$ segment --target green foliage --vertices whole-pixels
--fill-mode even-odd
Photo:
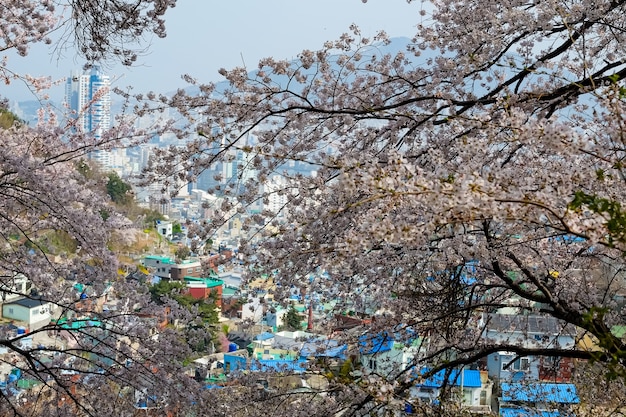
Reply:
[[[606,219],[605,225],[609,233],[607,237],[607,242],[611,247],[617,242],[626,242],[626,212],[623,211],[619,202],[588,194],[582,191],[575,192],[574,198],[568,207],[571,210],[580,210],[584,207],[595,213],[603,215]]]
[[[454,174],[450,173],[447,177],[443,178],[441,178],[442,183],[453,184],[455,180],[455,178]]]
[[[596,337],[598,346],[603,349],[600,351],[591,352],[591,363],[602,362],[605,368],[604,376],[607,380],[626,379],[626,375],[623,364],[626,359],[626,352],[620,339],[617,335],[605,328],[605,316],[611,311],[607,308],[593,307],[583,314],[583,321],[585,328],[590,328]]]
[[[186,341],[193,351],[198,352],[205,352],[208,345],[215,336],[214,329],[219,320],[215,296],[208,299],[197,299],[186,292],[186,285],[181,282],[175,282],[164,280],[161,281],[151,286],[149,290],[152,299],[155,303],[163,305],[165,302],[164,297],[168,297],[174,300],[183,308],[189,311],[196,319],[193,323],[189,323],[186,327],[184,334]]]
[[[0,129],[7,129],[13,126],[17,125],[24,124],[24,121],[18,117],[12,112],[6,109],[0,107]]]
[[[185,284],[179,282],[164,280],[162,280],[157,283],[152,285],[149,289],[152,301],[158,304],[163,304],[162,297],[167,296],[174,298],[178,294],[185,288]]]
[[[339,378],[340,378],[344,381],[349,381],[352,379],[350,374],[351,370],[352,372],[353,366],[352,362],[350,358],[347,358],[343,363],[339,371]]]
[[[144,225],[145,227],[150,229],[154,229],[157,220],[164,220],[165,218],[162,214],[155,210],[146,209],[143,211],[144,221]]]
[[[75,253],[78,246],[77,241],[65,231],[61,230],[51,230],[40,236],[36,241],[26,240],[24,242],[25,247],[36,251],[40,251],[45,254],[57,255],[62,254]]]
[[[182,227],[180,223],[175,223],[174,225],[173,223],[172,232],[173,234],[182,233]]]
[[[218,313],[216,307],[215,298],[203,299],[197,299],[186,293],[180,293],[173,296],[177,303],[192,313],[196,318],[195,322],[187,324],[185,335],[188,344],[194,352],[205,352],[209,344],[215,337],[215,326],[219,320]]]
[[[65,231],[59,230],[55,230],[47,234],[45,238],[47,245],[50,249],[51,253],[57,254],[64,253],[72,253],[76,252],[77,248],[77,241],[70,234]]]
[[[191,254],[191,250],[186,246],[180,246],[177,250],[176,248],[175,254],[176,258],[180,260],[186,260]]]
[[[152,301],[158,304],[164,304],[163,297],[167,296],[173,299],[181,306],[191,311],[195,312],[205,325],[214,324],[218,322],[218,316],[216,310],[216,300],[212,298],[207,300],[197,299],[186,292],[186,283],[166,280],[162,280],[157,283],[152,285],[149,290]]]
[[[106,209],[102,209],[101,211],[100,209],[100,214],[101,218],[105,221],[110,217],[110,212],[107,210]]]
[[[108,174],[108,181],[106,185],[106,189],[107,193],[115,203],[123,205],[129,204],[134,199],[131,193],[132,189],[131,185],[122,180],[116,172],[112,172]]]
[[[301,317],[292,304],[288,310],[285,316],[284,325],[280,327],[285,330],[294,331],[302,329],[301,323],[302,319]]]
[[[218,314],[216,308],[215,300],[211,298],[206,300],[193,298],[191,295],[186,294],[176,298],[178,303],[191,310],[197,311],[197,315],[202,321],[204,325],[212,325],[218,323]]]
[[[86,160],[81,159],[81,160],[76,163],[75,166],[77,171],[84,177],[88,179],[93,178],[94,173],[98,170],[96,169],[89,164]]]

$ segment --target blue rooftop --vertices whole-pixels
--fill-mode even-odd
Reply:
[[[576,388],[574,384],[544,383],[522,384],[523,383],[502,383],[502,401],[507,402],[522,402],[537,403],[535,402],[550,403],[573,404],[580,402],[576,392]]]
[[[502,417],[559,417],[560,413],[557,411],[550,411],[534,410],[518,408],[501,408],[499,415]]]
[[[261,341],[263,341],[271,339],[275,337],[275,335],[271,333],[267,332],[264,332],[256,336],[254,340]]]
[[[453,386],[461,386],[468,388],[478,388],[482,386],[480,371],[476,370],[463,370],[462,374],[454,368],[449,375],[447,384]],[[445,370],[441,370],[420,384],[415,384],[418,386],[428,388],[441,388],[444,384]],[[428,373],[426,368],[419,373],[421,374]]]
[[[394,340],[390,336],[386,335],[364,335],[359,338],[359,349],[361,354],[374,354],[389,351],[393,348]]]
[[[405,345],[409,345],[420,340],[419,336],[415,330],[409,326],[403,324],[399,324],[390,330],[386,330],[376,334],[372,333],[365,334],[359,337],[359,349],[360,353],[366,355],[384,352],[392,350],[396,342]]]

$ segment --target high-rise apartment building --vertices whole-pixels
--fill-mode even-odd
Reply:
[[[103,74],[98,66],[94,66],[89,73],[74,73],[67,79],[65,95],[66,105],[70,113],[70,117],[76,120],[75,131],[83,132],[99,139],[105,130],[111,127],[111,104],[110,81],[109,76]],[[90,154],[90,158],[96,160],[105,168],[109,168],[111,164],[111,153],[107,151],[96,151]]]
[[[110,78],[102,73],[99,67],[94,66],[89,73],[74,73],[67,79],[66,86],[66,103],[71,114],[70,117],[77,119],[76,128],[83,132],[91,134],[96,137],[100,137],[103,131],[109,128],[111,123],[111,107]]]

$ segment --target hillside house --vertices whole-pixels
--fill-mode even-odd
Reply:
[[[241,319],[250,321],[256,324],[261,323],[267,305],[263,296],[248,296],[246,302],[244,302],[240,309],[241,313]]]
[[[220,250],[220,252],[216,254],[212,254],[208,256],[205,260],[207,267],[211,269],[214,273],[218,273],[220,265],[230,262],[233,256],[233,251],[225,249],[224,250]]]
[[[486,323],[486,329],[484,337],[490,342],[505,345],[518,345],[523,340],[523,347],[530,348],[547,348],[576,349],[576,331],[574,326],[566,324],[552,317],[533,315],[520,315],[490,314],[485,317]],[[558,358],[535,356],[518,357],[516,353],[503,350],[489,355],[487,359],[487,368],[489,376],[498,381],[508,382],[537,381],[563,382],[571,380],[573,369],[573,361],[569,358]]]
[[[493,388],[493,383],[488,377],[486,372],[477,370],[463,369],[462,371],[456,370],[451,370],[446,382],[446,371],[443,370],[428,378],[415,384],[409,391],[409,397],[412,402],[416,400],[428,403],[432,403],[438,400],[440,393],[444,386],[451,388],[456,397],[464,408],[475,413],[487,414],[491,412],[491,407]],[[422,370],[422,375],[429,370]]]
[[[178,263],[173,263],[170,267],[170,279],[174,281],[181,281],[185,280],[185,277],[192,277],[201,278],[203,274],[202,265],[199,260],[185,260]]]
[[[10,278],[4,278],[0,284],[0,302],[3,303],[12,301],[30,295],[32,284],[28,278],[22,274],[17,274]]]
[[[233,355],[229,353],[224,355],[224,371],[225,373],[248,370],[252,372],[272,372],[288,374],[303,373],[306,371],[306,362],[302,360],[294,360],[290,359],[282,360],[268,360],[264,359],[258,360],[249,360],[241,356]]]
[[[225,355],[240,357],[244,359],[248,359],[248,351],[245,349],[235,349],[226,353],[224,352],[213,353],[194,360],[187,372],[188,376],[193,377],[197,380],[202,381],[208,378],[218,378],[225,374],[225,364],[224,359]]]
[[[171,267],[174,263],[170,258],[162,256],[149,255],[144,258],[142,263],[148,270],[152,274],[156,277],[163,279],[171,279],[170,271]]]
[[[173,228],[174,222],[165,220],[157,220],[156,223],[156,227],[158,234],[169,240],[171,240],[173,236]]]
[[[265,332],[256,336],[252,343],[252,358],[260,360],[294,360],[299,357],[299,353],[304,343],[304,340],[312,337],[315,335],[301,331],[292,332],[284,331],[285,332],[271,333]]]
[[[3,318],[21,322],[31,330],[36,330],[50,323],[52,317],[51,312],[52,307],[50,303],[38,298],[21,298],[6,302],[2,306],[2,316]]]
[[[169,257],[150,255],[143,258],[143,264],[154,276],[162,279],[178,281],[183,281],[185,276],[200,277],[203,275],[201,262],[197,260],[186,260],[179,263]]]
[[[374,335],[370,334],[366,334],[359,337],[359,348],[360,362],[363,367],[378,374],[388,376],[401,372],[414,364],[426,340],[409,331],[408,334],[406,328],[403,332],[383,333]]]
[[[199,278],[185,275],[184,280],[187,286],[187,291],[193,298],[206,300],[210,297],[215,297],[215,302],[217,307],[222,308],[223,281],[215,278]]]

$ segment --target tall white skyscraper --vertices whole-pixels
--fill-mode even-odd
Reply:
[[[66,84],[65,99],[67,107],[70,112],[70,117],[76,120],[75,130],[91,135],[97,139],[102,136],[103,132],[111,126],[111,104],[110,81],[109,76],[103,74],[98,66],[94,66],[89,73],[73,73],[67,80]],[[107,151],[95,151],[90,154],[90,159],[96,160],[105,168],[111,168],[111,154]]]

